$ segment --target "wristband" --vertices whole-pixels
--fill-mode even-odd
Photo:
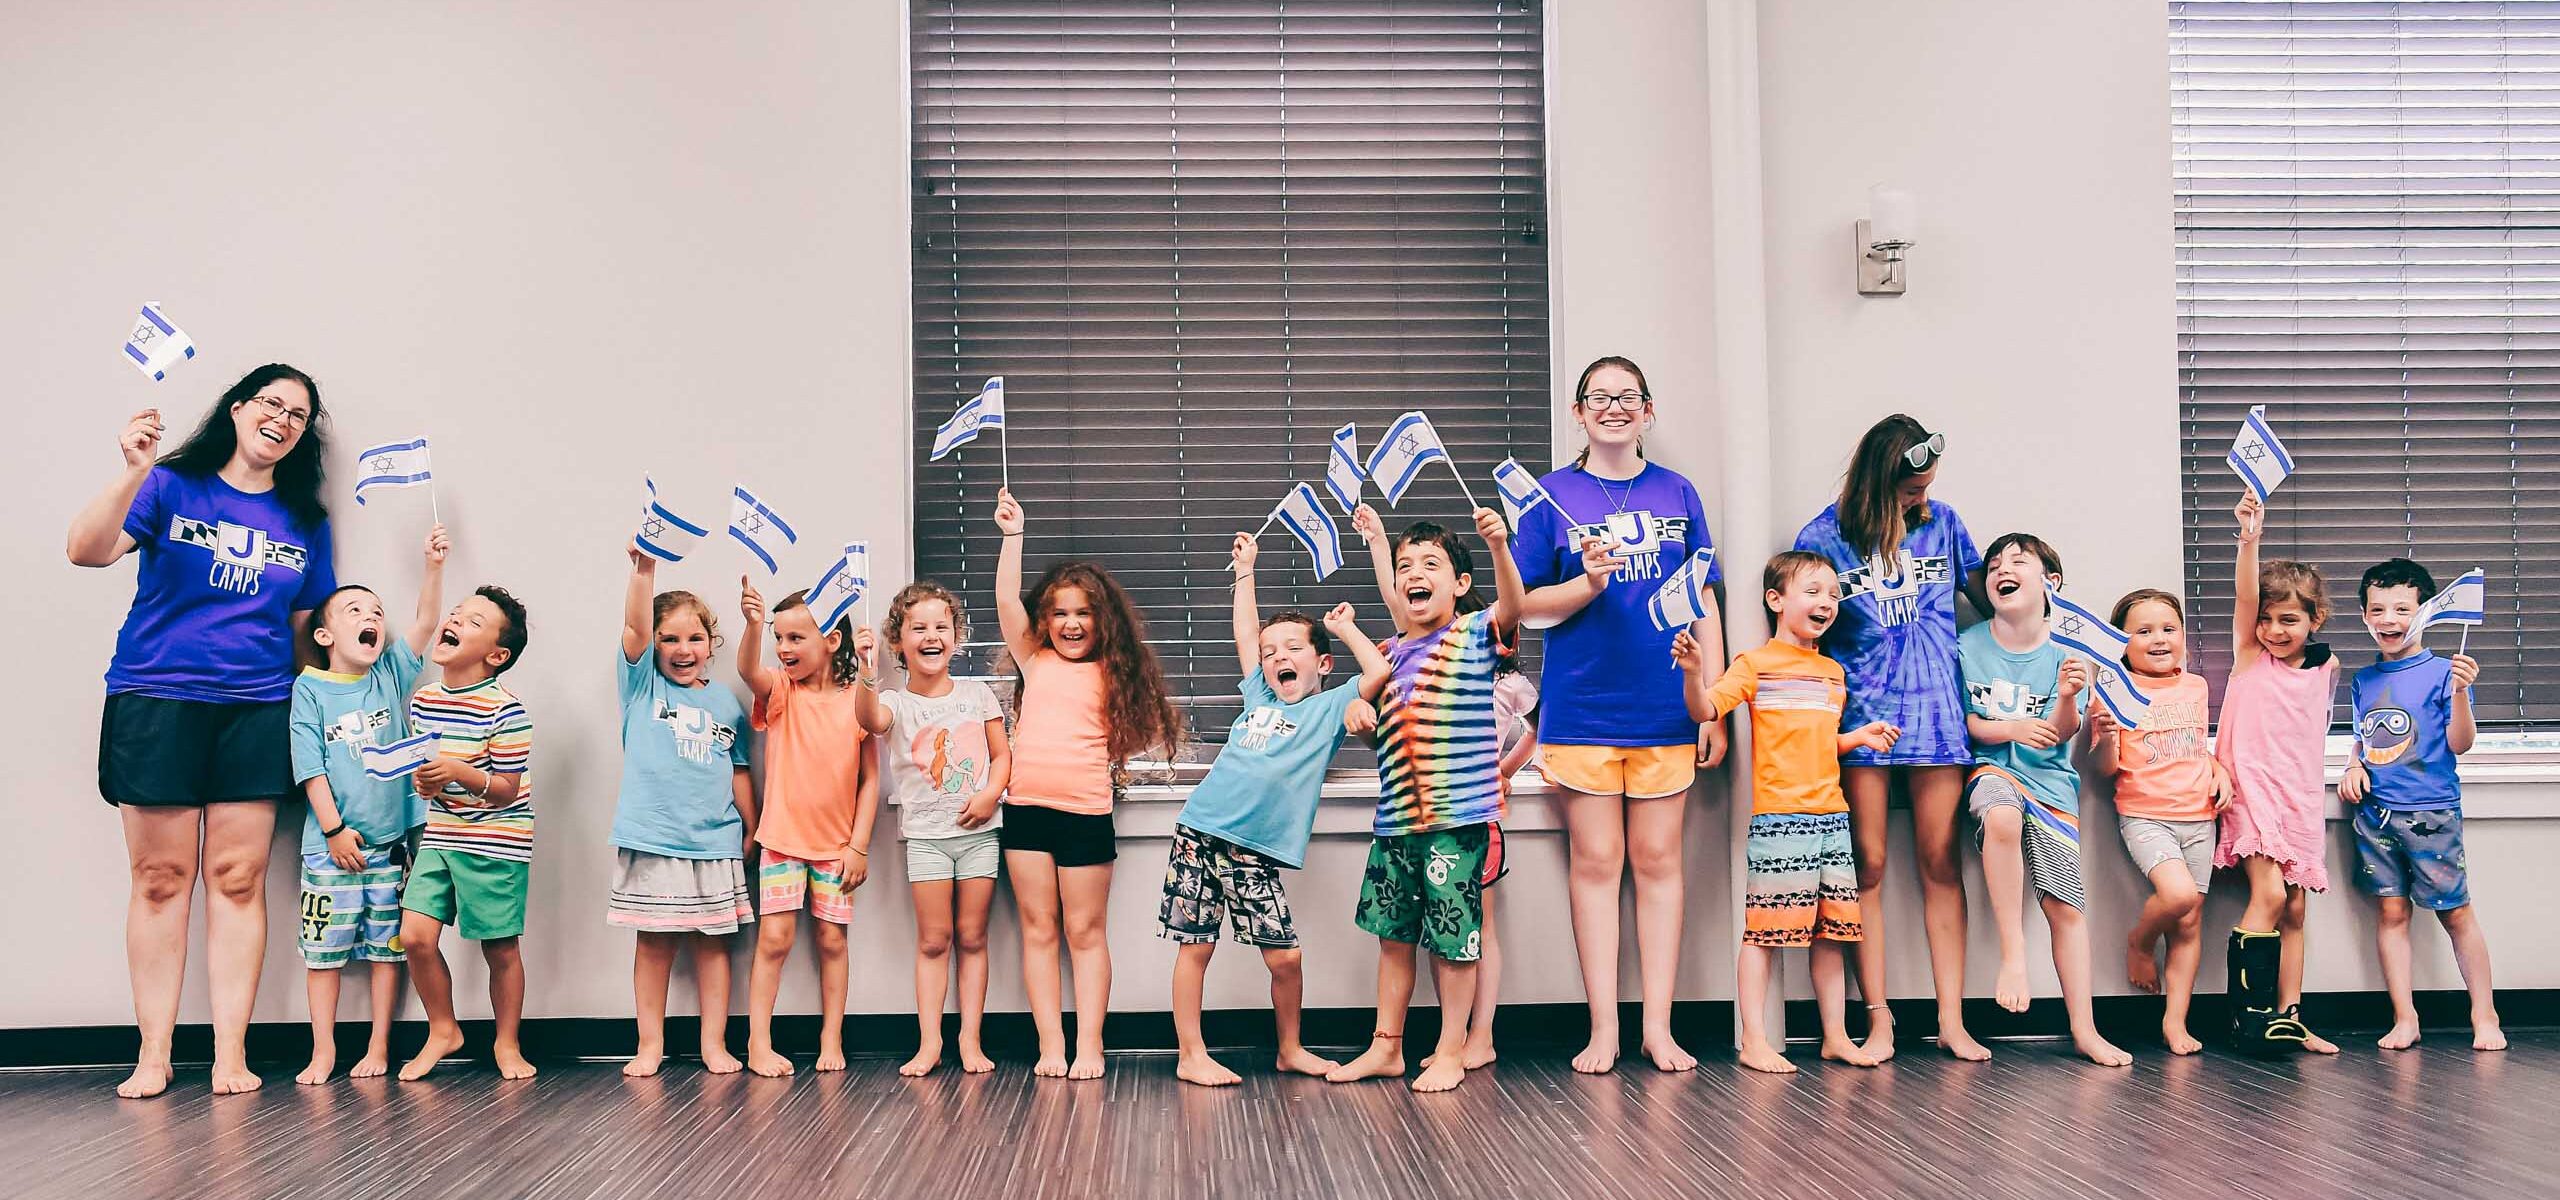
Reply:
[[[334,828],[323,830],[322,835],[325,840],[332,840],[338,835],[347,831],[348,827],[347,823],[342,819]]]
[[[849,846],[848,848],[852,853],[868,859],[868,854],[867,850],[857,847],[853,847]]]

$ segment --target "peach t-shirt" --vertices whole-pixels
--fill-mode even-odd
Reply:
[[[2120,816],[2187,822],[2212,820],[2215,815],[2212,798],[2214,764],[2206,746],[2209,694],[2205,680],[2192,671],[2167,681],[2127,673],[2127,678],[2151,701],[2140,731],[2117,729],[2116,807]]]
[[[1005,802],[1090,815],[1108,815],[1112,806],[1112,773],[1105,722],[1107,678],[1099,661],[1070,661],[1048,649],[1041,649],[1023,666],[1024,684],[1016,702],[1017,716],[1012,742],[1013,771]]]
[[[843,859],[850,845],[865,732],[858,720],[855,692],[850,688],[803,689],[784,677],[754,709],[750,718],[755,729],[765,732],[765,783],[756,843],[780,855],[815,861]]]

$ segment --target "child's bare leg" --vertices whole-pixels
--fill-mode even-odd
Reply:
[[[1104,1038],[1112,976],[1107,934],[1107,901],[1113,867],[1112,863],[1058,869],[1058,883],[1064,930],[1074,985],[1078,1026],[1074,1058],[1067,1074],[1070,1079],[1095,1079],[1105,1073]]]
[[[1481,954],[1476,974],[1475,991],[1461,1062],[1466,1069],[1475,1070],[1491,1064],[1497,1057],[1493,1037],[1493,1026],[1497,1015],[1501,958],[1496,928],[1494,890],[1486,889],[1483,893],[1484,916],[1481,927]]]
[[[813,918],[812,925],[818,960],[822,1016],[818,1055],[812,1067],[819,1072],[844,1071],[846,1064],[843,1036],[843,1022],[849,987],[849,951],[847,926]]]
[[[350,1071],[350,1078],[377,1078],[388,1072],[389,1038],[396,1016],[400,992],[401,964],[394,962],[376,962],[371,965],[369,1003],[372,1022],[366,1053]]]
[[[1850,805],[1852,842],[1856,861],[1863,937],[1856,952],[1857,987],[1869,1013],[1869,1030],[1861,1048],[1878,1063],[1890,1060],[1896,1051],[1886,972],[1883,889],[1887,872],[1888,812],[1891,776],[1888,767],[1842,767],[1843,790]]]
[[[1677,1042],[1670,1027],[1685,905],[1684,822],[1687,794],[1626,802],[1629,865],[1633,883],[1641,994],[1640,1048],[1659,1070],[1675,1073],[1694,1069],[1698,1060]]]
[[[727,936],[695,934],[690,937],[700,1016],[699,1049],[706,1070],[713,1074],[729,1074],[739,1071],[742,1064],[726,1047],[727,1022],[731,992],[731,964]]]
[[[1211,1057],[1205,1043],[1201,1015],[1206,971],[1217,946],[1215,941],[1179,944],[1172,980],[1172,1011],[1178,1047],[1177,1077],[1183,1081],[1204,1086],[1226,1086],[1241,1082],[1241,1077]],[[1278,990],[1275,977],[1275,997]]]
[[[2502,1051],[2508,1047],[2494,1003],[2489,951],[2472,906],[2466,905],[2437,913],[2451,941],[2456,962],[2469,994],[2474,1035],[2473,1048],[2479,1051]]]
[[[1619,969],[1621,884],[1625,860],[1625,801],[1619,796],[1563,790],[1568,859],[1568,898],[1578,960],[1586,992],[1590,1035],[1586,1047],[1571,1060],[1574,1071],[1603,1074],[1614,1067],[1620,1048],[1618,977]]]
[[[1465,1080],[1464,1049],[1467,1036],[1467,1019],[1472,1011],[1474,986],[1480,968],[1477,961],[1452,961],[1435,955],[1431,956],[1435,984],[1443,1016],[1440,1033],[1431,1062],[1411,1082],[1412,1091],[1427,1093],[1449,1091]]]
[[[922,1077],[939,1067],[943,1045],[942,1029],[953,941],[953,883],[947,879],[911,883],[916,918],[917,942],[915,965],[915,988],[919,1035],[917,1053],[899,1068],[901,1076]]]
[[[2162,980],[2164,1001],[2163,1036],[2173,1054],[2184,1055],[2198,1052],[2203,1046],[2188,1030],[2187,1023],[2194,982],[2201,962],[2201,894],[2194,890],[2188,869],[2182,861],[2161,864],[2154,876],[2174,873],[2179,883],[2187,885],[2190,899],[2181,916],[2170,926]]]
[[[1276,1065],[1280,1071],[1317,1076],[1322,1076],[1339,1067],[1340,1063],[1315,1054],[1305,1048],[1302,1041],[1303,952],[1295,946],[1283,948],[1263,948],[1262,957],[1271,977],[1271,989],[1278,1046]]]
[[[2301,1002],[2307,945],[2307,892],[2299,886],[2287,886],[2285,904],[2279,915],[2277,928],[2281,938],[2278,980],[2280,1008],[2296,1011]],[[2335,1044],[2309,1030],[2305,1025],[2303,1048],[2312,1053],[2335,1054],[2340,1050]]]
[[[2287,891],[2280,864],[2263,856],[2252,855],[2243,859],[2241,865],[2250,888],[2248,900],[2238,926],[2243,932],[2258,933],[2276,931],[2284,909]]]
[[[418,912],[404,912],[400,937],[410,965],[413,983],[428,1021],[426,1040],[418,1053],[399,1071],[399,1080],[412,1082],[427,1075],[443,1058],[462,1048],[463,1040],[452,1001],[452,975],[439,947],[443,924]]]
[[[314,1085],[326,1082],[334,1070],[335,1058],[334,1030],[336,1009],[339,1000],[341,971],[337,969],[306,969],[306,994],[312,1037],[312,1056],[310,1062],[296,1077],[297,1084]]]
[[[1060,913],[1059,872],[1052,854],[1008,849],[1004,854],[1006,871],[1011,878],[1022,942],[1024,987],[1034,1022],[1037,1041],[1036,1077],[1065,1077],[1069,1066],[1063,1029],[1063,986],[1060,974]]]
[[[2381,897],[2376,935],[2378,960],[2394,1013],[2394,1026],[2376,1042],[2384,1050],[2407,1049],[2420,1039],[2420,1026],[2414,1003],[2410,933],[2412,905],[2406,897]]]
[[[748,1068],[758,1075],[769,1077],[787,1076],[794,1071],[793,1062],[773,1049],[771,1025],[781,983],[781,975],[795,941],[799,914],[795,911],[780,911],[767,914],[757,930],[750,974]]]
[[[2135,990],[2158,995],[2162,989],[2157,948],[2181,920],[2200,910],[2201,898],[2184,863],[2175,860],[2158,865],[2149,875],[2155,893],[2147,899],[2127,939],[2127,978]]]
[[[623,1074],[630,1077],[654,1076],[661,1069],[665,1056],[664,1026],[666,1002],[679,934],[642,931],[636,934],[633,983],[635,1000],[636,1054],[623,1068]]]
[[[1810,968],[1822,1030],[1822,1058],[1861,1067],[1873,1067],[1877,1062],[1850,1040],[1845,1021],[1846,995],[1846,946],[1838,941],[1817,937],[1810,945]]]
[[[482,953],[489,972],[489,988],[493,1014],[492,1059],[506,1080],[530,1079],[537,1071],[523,1053],[520,1038],[526,979],[519,938],[511,937],[482,942]],[[664,988],[660,988],[662,1012]]]
[[[2088,938],[2084,914],[2063,901],[2043,895],[2038,896],[2048,924],[2053,957],[2065,1005],[2075,1049],[2095,1063],[2106,1066],[2129,1066],[2133,1057],[2101,1037],[2094,1023]]]
[[[955,939],[959,1017],[957,1050],[964,1073],[992,1072],[994,1064],[982,1048],[982,1024],[989,970],[988,926],[996,880],[990,877],[961,881],[957,886],[957,917]]]
[[[1769,947],[1747,943],[1740,948],[1737,961],[1737,1009],[1741,1030],[1737,1051],[1739,1064],[1751,1070],[1780,1074],[1795,1073],[1798,1069],[1776,1048],[1766,1027],[1767,996],[1776,953]]]
[[[1980,817],[1982,830],[1981,864],[1999,945],[1999,964],[1995,980],[1995,1000],[2005,1011],[2024,1012],[2029,1008],[2030,993],[2024,964],[2025,942],[2023,923],[2025,879],[2022,839],[2022,810],[2005,804],[1985,809]]]
[[[1341,1083],[1386,1076],[1400,1076],[1404,1073],[1403,1034],[1416,974],[1414,943],[1380,939],[1376,1025],[1372,1043],[1360,1056],[1325,1075],[1329,1082]]]

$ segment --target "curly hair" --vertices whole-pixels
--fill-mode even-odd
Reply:
[[[498,646],[508,652],[507,659],[492,669],[492,676],[502,674],[520,662],[529,640],[529,628],[526,607],[510,591],[498,585],[485,585],[474,590],[473,595],[488,602],[499,610],[507,625],[498,634]]]
[[[692,592],[678,589],[661,592],[653,596],[651,629],[653,642],[657,630],[677,609],[689,607],[696,613],[715,651],[722,645],[717,625],[717,619],[709,606]]]
[[[952,621],[954,646],[967,644],[970,628],[967,613],[959,598],[943,584],[932,580],[916,580],[899,590],[888,605],[883,627],[885,645],[903,668],[905,661],[901,638],[908,616],[917,604],[938,599],[945,604]]]
[[[1116,767],[1153,749],[1174,754],[1183,736],[1182,718],[1169,696],[1156,653],[1146,640],[1144,620],[1126,591],[1101,565],[1087,561],[1067,561],[1050,566],[1027,591],[1023,603],[1033,622],[1032,634],[1039,647],[1051,649],[1046,618],[1057,589],[1071,586],[1083,592],[1092,609],[1097,635],[1094,653],[1106,676],[1105,717],[1108,753]],[[1017,663],[1016,709],[1028,702]]]
[[[829,655],[826,664],[828,672],[827,681],[840,690],[851,687],[859,670],[854,648],[851,615],[839,618],[833,630],[820,632],[822,638],[830,633],[838,637],[838,645]],[[784,611],[807,608],[807,590],[801,589],[786,595],[771,610],[777,616]],[[815,611],[810,610],[814,624]]]

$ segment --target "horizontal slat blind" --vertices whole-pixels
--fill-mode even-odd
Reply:
[[[1005,375],[1013,487],[1029,513],[1026,576],[1063,557],[1098,559],[1135,594],[1198,740],[1217,743],[1237,711],[1226,563],[1233,533],[1256,526],[1294,478],[1320,484],[1332,429],[1357,420],[1365,447],[1403,410],[1428,411],[1480,498],[1501,458],[1547,462],[1549,410],[1540,11],[1524,0],[1400,2],[913,0],[915,440],[920,463],[938,424],[989,375]],[[976,616],[977,662],[994,669],[995,434],[949,458],[918,467],[915,502],[918,574],[953,584]],[[1349,565],[1318,585],[1297,545],[1276,529],[1265,538],[1259,581],[1265,612],[1356,602],[1373,636],[1391,631],[1349,520],[1340,513]],[[1456,483],[1436,470],[1387,519],[1467,522]]]
[[[2476,708],[2484,723],[2549,723],[2560,713],[2560,374],[2560,3],[2222,1],[2173,3],[2178,299],[2191,644],[2216,685],[2229,666],[2233,505],[2241,488],[2223,460],[2247,407],[2262,403],[2299,469],[2271,503],[2265,553],[2321,565],[2336,612],[2327,635],[2359,663],[2371,652],[2355,607],[2355,581],[2365,567],[2393,554],[2417,558],[2443,582],[2477,564],[2490,574],[2489,620],[2468,641],[2484,668]],[[2456,638],[2444,631],[2429,642],[2448,651]]]

